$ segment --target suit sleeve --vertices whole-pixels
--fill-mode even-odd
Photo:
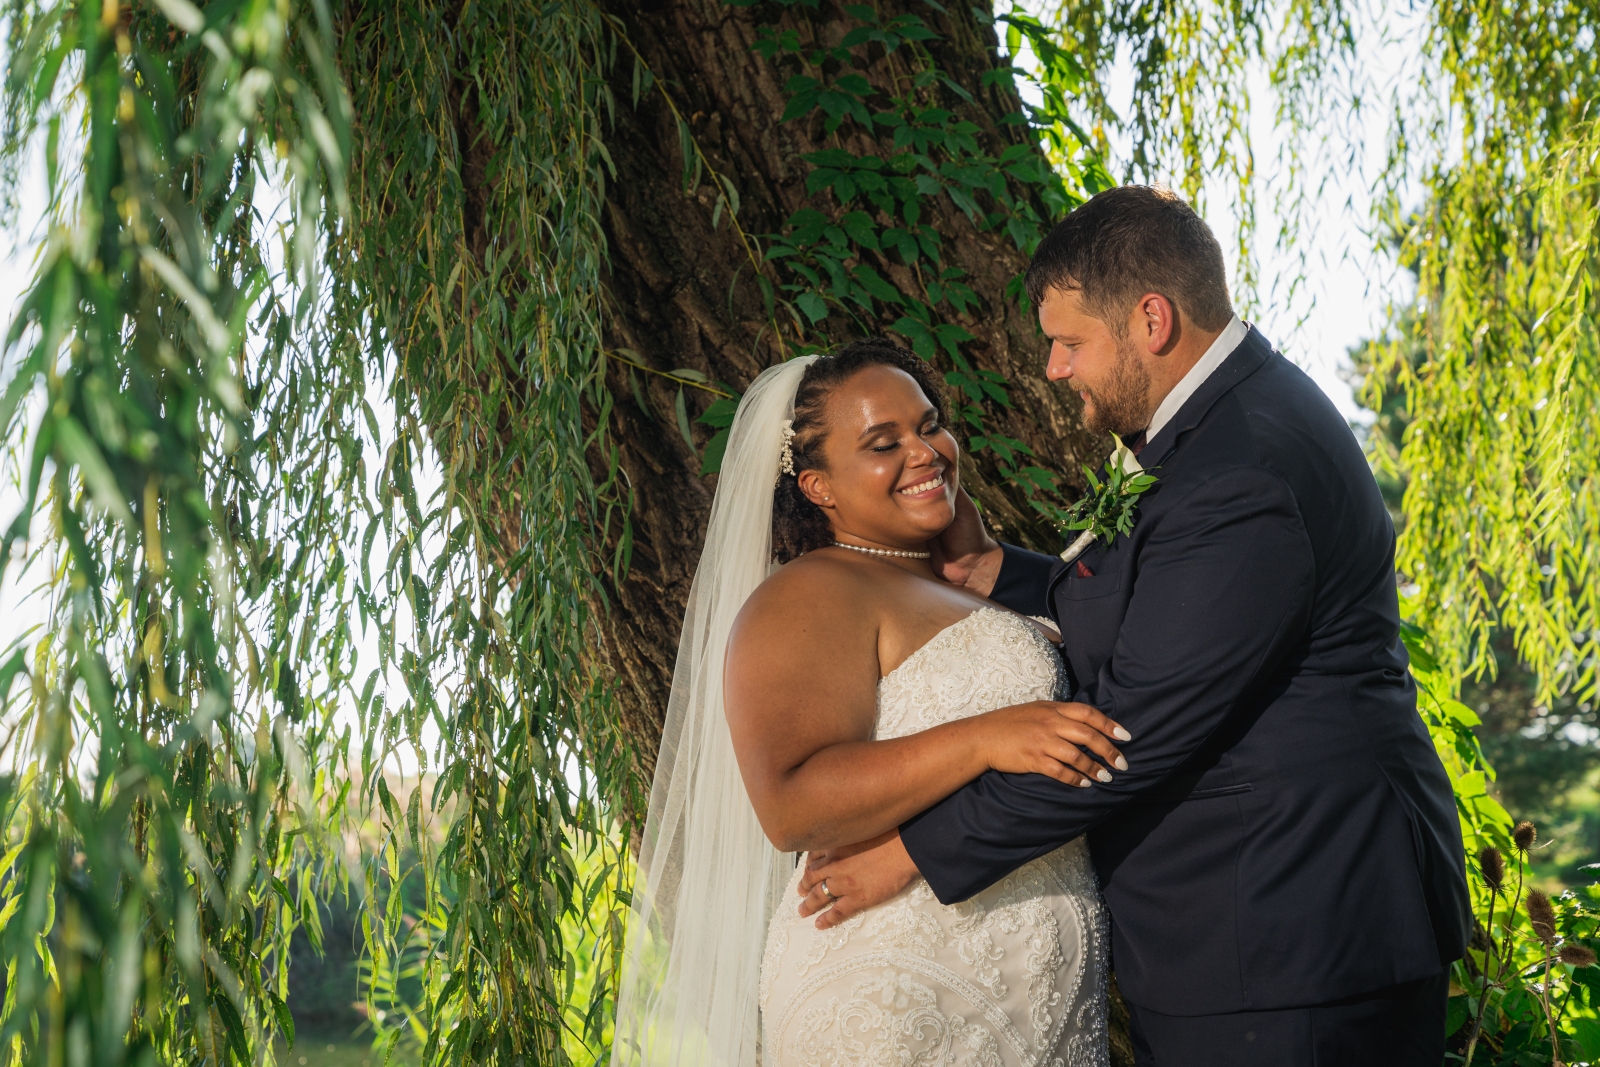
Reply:
[[[942,903],[960,902],[1107,819],[1140,794],[1157,786],[1257,695],[1300,642],[1308,624],[1315,584],[1315,565],[1309,540],[1293,493],[1277,475],[1255,468],[1236,468],[1213,475],[1165,513],[1139,549],[1132,593],[1111,657],[1075,696],[1125,726],[1133,739],[1120,745],[1131,767],[1111,783],[1084,788],[1065,785],[1043,775],[989,772],[901,826],[903,844]]]
[[[1053,568],[1059,563],[1058,558],[1002,543],[1003,555],[1002,565],[989,599],[1023,615],[1032,616],[1048,616],[1047,590]]]

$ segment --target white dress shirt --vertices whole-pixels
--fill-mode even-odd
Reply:
[[[1235,315],[1198,361],[1173,388],[1157,408],[1145,433],[1145,441],[1153,439],[1176,414],[1185,402],[1197,391],[1199,387],[1243,341],[1249,328]]]

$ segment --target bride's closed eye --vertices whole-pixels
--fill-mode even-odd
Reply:
[[[920,430],[918,436],[925,437],[935,436],[944,429],[941,424],[935,422]],[[900,445],[899,440],[882,445],[870,447],[871,452],[885,453],[897,449]]]

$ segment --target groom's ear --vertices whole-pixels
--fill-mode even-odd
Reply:
[[[801,470],[797,476],[797,483],[803,495],[814,504],[820,507],[830,509],[835,506],[831,488],[824,473],[814,469]]]
[[[1150,291],[1139,298],[1130,317],[1130,332],[1136,343],[1145,348],[1152,354],[1164,353],[1178,337],[1178,311],[1169,297]]]

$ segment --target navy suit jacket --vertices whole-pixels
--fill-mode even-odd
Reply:
[[[1131,767],[1108,785],[1073,788],[1041,775],[986,774],[902,826],[903,843],[941,902],[961,901],[1085,832],[1112,920],[1114,965],[1121,991],[1131,1002],[1169,1015],[1199,1015],[1316,1004],[1435,974],[1465,951],[1470,918],[1461,833],[1450,782],[1421,719],[1399,629],[1393,526],[1352,431],[1316,385],[1253,330],[1142,450],[1140,462],[1160,479],[1142,498],[1131,533],[1081,555],[1089,577],[1051,557],[1009,547],[992,598],[1016,611],[1057,619],[1076,700],[1099,708],[1133,734],[1121,747]]]

